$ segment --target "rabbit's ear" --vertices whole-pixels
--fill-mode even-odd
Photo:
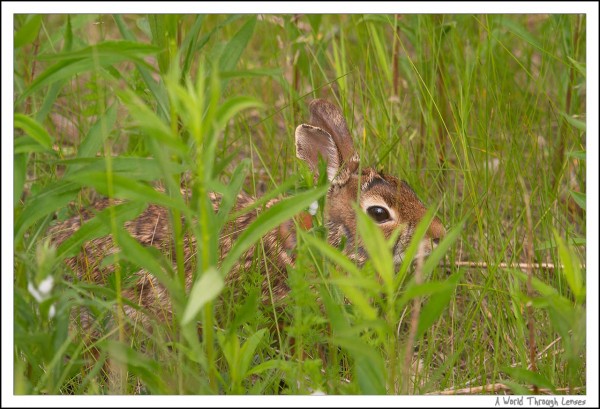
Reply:
[[[337,147],[343,166],[351,173],[355,171],[358,166],[359,158],[353,146],[353,141],[346,122],[339,108],[336,106],[322,99],[315,99],[309,104],[310,118],[310,124],[323,129],[331,135]]]
[[[332,181],[338,173],[340,166],[340,154],[336,145],[331,135],[321,128],[305,124],[297,126],[295,133],[296,151],[297,156],[308,164],[313,174],[318,175],[318,160],[319,154],[327,163],[327,168],[328,180]]]

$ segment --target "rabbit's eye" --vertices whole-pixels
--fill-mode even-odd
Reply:
[[[379,206],[372,206],[367,209],[367,212],[376,222],[381,223],[386,222],[386,221],[390,220],[390,215],[388,211],[388,210],[383,207]]]

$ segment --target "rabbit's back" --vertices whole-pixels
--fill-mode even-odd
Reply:
[[[272,295],[275,300],[281,299],[289,291],[285,282],[286,266],[294,262],[289,253],[289,240],[294,231],[291,221],[267,233],[260,242],[261,250],[256,257],[255,245],[251,247],[242,255],[226,278],[227,285],[233,285],[244,278],[244,273],[253,268],[258,268],[262,272],[268,271],[270,280],[263,280],[263,300],[267,301]],[[123,226],[132,237],[143,246],[157,248],[169,258],[175,272],[177,264],[173,231],[168,208],[150,203],[141,214],[133,219],[125,222]],[[145,322],[149,313],[162,320],[171,318],[170,298],[164,287],[155,276],[144,270],[133,271],[132,280],[124,279],[123,297],[146,310],[141,315],[137,309],[125,305],[125,310],[130,317],[139,319]],[[110,234],[84,242],[76,255],[65,259],[65,263],[78,280],[104,285],[115,270],[115,263],[105,259],[120,251]],[[99,199],[76,215],[51,227],[49,236],[54,245],[58,247],[98,213],[111,206],[121,204],[122,200]],[[261,210],[256,209],[245,212],[226,224],[219,238],[219,261],[224,259],[241,233],[255,220]],[[183,238],[183,255],[187,289],[191,286],[193,274],[196,270],[196,237],[188,231]],[[239,193],[235,207],[236,212],[253,204],[256,199],[244,193]],[[221,199],[219,194],[209,193],[214,213],[218,211]],[[267,202],[266,207],[272,206],[277,199]]]

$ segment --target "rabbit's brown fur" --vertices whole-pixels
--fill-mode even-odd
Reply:
[[[394,262],[399,265],[416,226],[426,212],[426,208],[406,183],[368,167],[360,168],[358,155],[354,149],[350,133],[339,109],[326,101],[314,100],[310,105],[310,124],[299,125],[296,131],[296,155],[307,163],[316,176],[319,155],[327,161],[327,171],[331,186],[328,192],[325,211],[329,243],[340,246],[344,237],[346,241],[345,252],[359,264],[365,263],[367,255],[356,233],[356,216],[352,204],[359,200],[359,205],[366,213],[379,213],[379,224],[387,239],[397,229],[402,229],[394,248]],[[264,257],[259,268],[270,278],[263,281],[263,300],[282,300],[289,290],[286,283],[286,268],[294,263],[295,223],[291,219],[263,236]],[[154,276],[143,270],[138,272],[135,285],[124,290],[124,297],[141,306],[142,315],[135,309],[126,306],[126,314],[146,322],[148,315],[169,320],[171,313],[169,298],[165,290]],[[125,223],[126,230],[144,246],[153,246],[174,255],[168,210],[151,203],[139,217]],[[102,258],[116,251],[111,236],[104,236],[85,243],[77,256],[67,259],[66,263],[80,278],[101,284],[115,266],[100,266]],[[241,232],[257,217],[258,209],[244,214],[226,226],[220,240],[221,260],[226,255]],[[95,214],[89,209],[83,209],[80,214],[53,227],[50,234],[55,245],[59,245]],[[190,235],[184,239],[184,256],[188,289],[191,284],[191,273],[194,269],[196,243],[194,236]],[[446,232],[439,218],[433,218],[422,247],[427,254]],[[227,277],[228,282],[238,279],[243,271],[251,267],[254,257],[254,248],[250,248]],[[255,199],[245,194],[239,194],[236,206],[237,211],[250,205]],[[104,199],[94,202],[91,209],[98,211],[121,201]],[[210,194],[214,210],[218,210],[220,198],[217,194]],[[267,203],[267,208],[276,203],[275,199]]]

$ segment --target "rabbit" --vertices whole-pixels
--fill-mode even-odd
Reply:
[[[309,104],[310,118],[309,123],[299,125],[295,131],[295,144],[297,157],[306,163],[317,179],[318,175],[318,159],[321,155],[326,162],[327,177],[330,183],[324,211],[329,243],[338,247],[346,240],[344,251],[359,265],[365,264],[367,254],[361,242],[357,242],[355,209],[351,206],[358,198],[360,208],[377,222],[387,240],[397,228],[402,230],[393,247],[393,258],[396,266],[402,262],[404,252],[414,233],[415,228],[426,212],[426,207],[407,183],[369,167],[359,167],[359,157],[353,145],[351,134],[339,108],[325,100],[317,99]],[[294,265],[295,230],[297,225],[292,219],[265,234],[262,241],[265,256],[259,267],[265,276],[262,288],[263,302],[284,300],[289,290],[286,281],[287,267]],[[160,320],[169,320],[172,314],[168,295],[165,289],[153,275],[141,269],[137,274],[135,286],[123,289],[123,297],[142,307],[137,309],[125,304],[125,313],[132,318],[147,323],[148,315]],[[125,222],[125,229],[144,246],[153,246],[174,255],[168,209],[151,203],[142,214],[133,220]],[[102,258],[117,251],[110,235],[86,242],[77,256],[67,258],[66,263],[80,279],[100,283],[114,270],[114,266],[101,266]],[[227,225],[220,239],[221,260],[226,255],[239,235],[260,213],[257,209],[245,213]],[[95,214],[91,209],[83,209],[80,214],[52,227],[50,235],[57,247]],[[440,219],[435,216],[420,247],[423,256],[427,255],[445,234],[445,229]],[[226,282],[230,284],[251,267],[254,259],[254,248],[250,248],[228,275]],[[196,245],[194,235],[184,239],[186,282],[189,289]],[[236,211],[252,204],[256,199],[242,192],[237,198]],[[102,199],[92,203],[92,210],[99,211],[122,201]],[[211,192],[210,197],[214,211],[218,210],[221,196]],[[280,199],[273,199],[265,205],[269,208]]]

